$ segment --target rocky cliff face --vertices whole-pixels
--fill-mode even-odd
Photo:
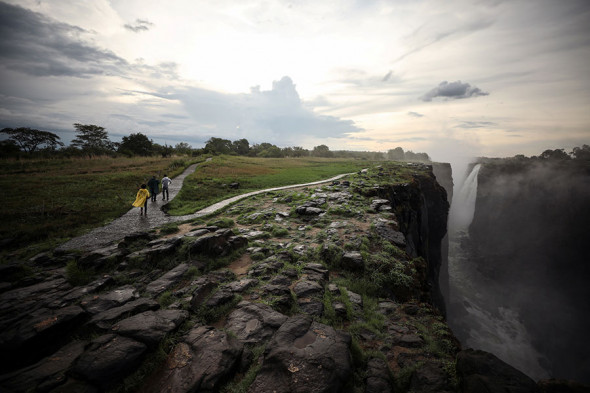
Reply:
[[[206,221],[196,221],[147,233],[134,233],[110,246],[83,254],[71,250],[39,255],[27,262],[18,261],[2,266],[0,290],[0,391],[95,392],[105,391],[236,392],[426,392],[475,391],[522,387],[519,391],[537,391],[538,387],[524,376],[514,379],[512,372],[490,375],[490,364],[496,361],[478,353],[462,352],[461,367],[454,368],[459,346],[436,305],[442,302],[437,284],[440,265],[440,241],[444,237],[448,205],[445,193],[426,166],[389,163],[326,186],[269,193],[236,204]]]
[[[590,252],[587,243],[590,230],[590,168],[587,163],[571,161],[518,162],[514,159],[483,164],[479,173],[479,181],[474,219],[470,228],[471,243],[476,251],[478,267],[488,278],[504,287],[504,292],[497,300],[498,305],[519,310],[528,331],[532,334],[535,346],[547,359],[545,366],[555,375],[590,382],[588,371],[590,367],[590,341],[586,338],[590,327],[587,302],[590,297]]]

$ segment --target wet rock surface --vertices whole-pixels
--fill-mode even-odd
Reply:
[[[195,216],[178,234],[162,235],[147,228],[134,228],[106,245],[100,240],[93,249],[79,252],[62,245],[56,251],[25,262],[39,271],[26,279],[10,281],[10,287],[0,293],[0,391],[102,392],[127,386],[128,391],[155,392],[199,392],[228,391],[270,392],[405,391],[459,391],[453,365],[459,346],[432,301],[427,265],[436,263],[423,248],[429,239],[406,238],[405,230],[427,236],[430,232],[409,225],[428,225],[428,219],[398,198],[404,217],[397,217],[378,194],[395,188],[381,186],[382,181],[410,183],[398,167],[351,176],[345,182],[291,190],[277,189],[234,204],[219,215],[234,223],[229,229],[209,226]],[[321,214],[298,214],[297,208],[306,205],[323,209]],[[378,230],[378,221],[399,234]],[[3,271],[18,272],[15,263]],[[391,272],[380,268],[392,265]]]

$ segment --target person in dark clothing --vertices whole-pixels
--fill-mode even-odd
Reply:
[[[148,186],[152,202],[155,202],[157,198],[156,199],[159,189],[159,181],[156,177],[155,175],[148,181],[147,186]]]

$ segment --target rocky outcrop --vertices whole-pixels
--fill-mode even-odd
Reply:
[[[449,205],[445,189],[437,183],[435,178],[429,168],[422,164],[413,164],[423,169],[425,173],[416,174],[411,182],[390,186],[382,186],[377,189],[377,194],[391,201],[397,219],[396,223],[406,242],[385,224],[380,224],[381,230],[393,243],[403,246],[410,256],[424,258],[427,266],[427,277],[431,301],[444,313],[445,303],[439,284],[440,269],[443,259],[442,248],[443,240],[446,236]]]
[[[435,303],[438,251],[429,248],[440,247],[447,207],[444,190],[437,186],[427,166],[390,163],[380,168],[372,168],[333,184],[314,188],[269,193],[236,204],[219,214],[234,227],[221,229],[193,221],[182,225],[178,234],[136,233],[112,246],[84,254],[62,249],[27,262],[29,270],[40,269],[28,278],[11,280],[0,295],[0,345],[2,366],[0,382],[1,391],[96,392],[123,389],[146,392],[203,392],[226,391],[327,392],[350,391],[383,392],[448,392],[460,389],[453,364],[460,348]],[[15,277],[28,269],[7,268]]]
[[[351,371],[351,356],[349,350],[351,339],[349,335],[335,330],[331,327],[313,321],[310,316],[302,315],[295,315],[284,322],[270,341],[261,366],[256,378],[250,387],[249,392],[275,392],[279,393],[296,392],[336,392],[341,390]]]

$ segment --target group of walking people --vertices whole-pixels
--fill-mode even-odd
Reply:
[[[149,197],[153,203],[157,200],[157,195],[159,192],[159,186],[161,182],[162,185],[162,200],[169,200],[169,186],[173,181],[165,174],[161,181],[158,180],[155,175],[146,183],[142,184],[136,196],[136,200],[131,204],[135,207],[140,207],[140,215],[143,215],[145,210],[145,215],[147,215],[147,203]]]

